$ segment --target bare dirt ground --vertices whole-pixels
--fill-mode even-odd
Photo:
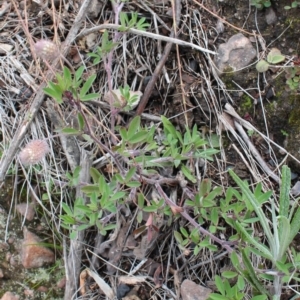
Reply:
[[[223,191],[235,183],[226,172],[232,168],[240,178],[249,180],[253,185],[261,181],[264,190],[273,189],[277,193],[280,174],[279,166],[288,163],[292,170],[292,178],[296,183],[299,172],[299,92],[288,88],[285,66],[297,65],[300,23],[298,8],[285,10],[292,1],[273,1],[270,9],[257,10],[248,0],[168,1],[130,1],[118,6],[124,12],[138,12],[138,18],[144,17],[149,26],[146,31],[160,36],[150,36],[132,31],[118,35],[114,26],[117,12],[110,1],[64,1],[20,1],[0,1],[0,61],[1,67],[0,90],[0,154],[1,207],[0,230],[0,298],[8,291],[15,293],[22,299],[108,299],[111,291],[116,298],[137,299],[208,299],[198,293],[186,298],[182,283],[187,279],[200,286],[216,291],[214,276],[232,268],[228,254],[237,244],[224,243],[234,234],[221,216],[217,228],[212,229],[210,216],[197,217],[193,209],[189,208],[190,220],[178,214],[186,199],[198,190],[201,182],[208,182]],[[127,198],[117,206],[118,212],[107,212],[101,217],[105,224],[116,224],[115,228],[103,232],[94,226],[78,234],[77,240],[70,241],[68,229],[62,227],[63,202],[72,207],[75,198],[82,197],[81,187],[90,181],[89,166],[97,169],[109,183],[119,166],[109,155],[118,151],[121,128],[127,128],[134,115],[140,115],[143,126],[156,127],[155,140],[163,141],[160,116],[169,118],[179,132],[197,126],[203,138],[209,142],[209,146],[220,150],[213,160],[189,160],[196,180],[181,181],[179,167],[170,166],[158,167],[158,178],[139,173],[141,185],[124,188]],[[45,96],[43,89],[51,79],[55,82],[55,73],[61,71],[62,64],[76,71],[83,64],[85,78],[96,74],[92,89],[101,96],[85,104],[84,110],[93,133],[105,147],[81,136],[56,136],[63,127],[79,128],[76,109],[67,103],[59,105],[51,97]],[[220,45],[239,32],[249,39],[258,53],[250,65],[238,72],[226,71],[222,74],[216,71],[214,54]],[[35,269],[25,269],[21,256],[24,225],[41,238],[41,243],[55,252],[55,263]],[[17,154],[32,139],[46,139],[50,146],[50,152],[41,164],[26,168],[19,162]],[[136,108],[114,114],[107,93],[126,85],[143,95]],[[228,129],[222,113],[226,111],[230,115],[227,104],[244,120],[258,130],[247,130],[248,138],[261,158],[260,162],[247,143]],[[195,252],[195,240],[184,244],[176,234],[183,227],[190,232],[195,228],[193,220],[216,237],[209,240],[210,247],[202,246]],[[270,49],[276,47],[285,57],[285,62],[264,73],[258,73],[255,67],[256,62],[266,57]],[[105,29],[117,43],[113,51],[95,65],[88,53],[94,53],[103,40]],[[33,45],[42,38],[53,41],[60,49],[56,57],[39,58]],[[19,214],[19,203],[32,203],[34,217],[30,220]],[[87,171],[80,181],[70,178],[79,164]],[[173,200],[176,205],[153,209],[161,198]],[[256,268],[267,269],[271,266],[262,259],[253,262]],[[152,205],[153,210],[145,210],[139,201],[139,194],[145,195],[145,203]],[[281,299],[288,299],[296,294],[287,287],[282,293]],[[202,47],[205,51],[174,41],[174,39]],[[253,297],[251,289],[245,288],[245,299]],[[104,25],[91,33],[85,31],[100,25]],[[294,291],[299,291],[298,282],[293,282]],[[201,241],[206,242],[205,235],[201,231]],[[68,279],[66,286],[62,282],[66,275]]]

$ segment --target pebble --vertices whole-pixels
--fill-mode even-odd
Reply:
[[[34,210],[35,205],[32,203],[21,203],[16,206],[17,211],[29,221],[32,221],[35,215],[35,208]]]
[[[266,9],[266,13],[265,16],[267,24],[270,25],[275,24],[277,21],[277,17],[275,12],[272,7],[270,7]]]
[[[256,56],[256,49],[252,46],[251,41],[242,34],[239,33],[232,36],[227,42],[220,45],[218,49],[215,61],[216,65],[218,69],[218,72],[222,72],[227,69],[239,70],[249,65]]]
[[[57,282],[57,287],[61,289],[63,289],[65,287],[66,283],[66,277],[64,277]]]
[[[2,300],[19,300],[20,298],[20,297],[10,292],[6,292],[1,299]]]
[[[36,268],[41,267],[46,264],[53,263],[55,259],[54,253],[49,249],[38,244],[41,243],[41,239],[37,236],[31,232],[26,229],[28,228],[24,228],[24,239],[22,243],[21,252],[21,261],[23,266],[27,269],[32,268]]]

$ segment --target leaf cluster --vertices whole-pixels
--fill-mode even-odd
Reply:
[[[267,71],[271,65],[275,65],[285,60],[285,56],[281,54],[280,50],[276,48],[272,48],[267,56],[267,60],[261,60],[256,64],[256,68],[258,72],[262,73]]]
[[[93,58],[93,64],[95,65],[100,63],[102,59],[110,53],[118,44],[117,42],[113,42],[113,41],[109,39],[109,35],[107,30],[106,29],[102,35],[102,38],[101,47],[97,47],[96,53],[88,53],[88,56],[92,58]]]
[[[77,70],[73,76],[69,68],[64,67],[62,74],[56,74],[56,83],[52,82],[53,81],[48,82],[48,86],[44,90],[45,94],[51,97],[56,100],[59,104],[63,103],[65,92],[70,92],[74,99],[78,99],[81,101],[87,101],[92,100],[101,96],[97,93],[89,93],[89,89],[90,90],[96,78],[96,74],[89,76],[87,80],[83,80],[82,76],[84,71],[84,66],[80,66]]]
[[[292,5],[288,5],[284,7],[286,10],[287,10],[294,8],[298,8],[296,7],[300,6],[300,1],[294,1],[290,4]]]
[[[121,12],[120,15],[120,20],[121,26],[119,27],[119,31],[124,32],[124,31],[128,31],[128,29],[135,28],[141,31],[145,31],[146,29],[149,25],[146,21],[146,18],[144,17],[138,19],[138,13],[136,12],[131,12],[131,16],[129,19],[129,14],[125,12]]]
[[[254,5],[257,9],[261,9],[266,8],[271,6],[271,1],[269,0],[251,0],[251,2],[250,2],[253,7]]]

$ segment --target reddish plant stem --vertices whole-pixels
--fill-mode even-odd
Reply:
[[[234,250],[233,248],[229,246],[230,242],[221,240],[205,229],[198,224],[182,207],[180,207],[169,198],[164,192],[160,184],[156,183],[155,186],[161,196],[163,197],[167,204],[178,209],[176,210],[188,221],[203,234],[206,236],[210,237],[213,241],[219,244],[225,249],[226,249],[228,253],[232,253]]]
[[[112,83],[112,63],[114,51],[114,49],[112,49],[105,58],[104,61],[104,66],[107,74],[109,93],[109,99],[111,114],[111,132],[114,132],[115,120],[115,116],[117,115],[118,111],[114,106],[114,100],[112,92],[113,88]],[[119,4],[119,1],[115,2],[116,1],[112,1],[113,10],[115,15],[115,25],[119,25],[119,16],[122,9],[124,5],[124,3]],[[117,31],[114,32],[113,42],[116,43],[120,37],[121,33]],[[116,144],[116,140],[115,140],[114,136],[112,136],[112,140],[113,144]]]

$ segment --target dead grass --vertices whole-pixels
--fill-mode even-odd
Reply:
[[[34,108],[37,91],[53,73],[48,74],[48,66],[31,52],[33,42],[41,38],[48,38],[59,45],[64,42],[79,9],[79,1],[62,2],[60,9],[50,6],[56,1],[49,1],[49,7],[40,7],[33,2],[22,10],[19,3],[13,0],[14,6],[6,16],[6,22],[2,30],[12,35],[6,41],[14,45],[13,51],[0,57],[0,66],[4,71],[1,79],[0,116],[1,146],[0,178],[13,175],[17,189],[12,201],[15,206],[19,201],[17,195],[25,193],[29,202],[36,201],[53,235],[54,243],[62,244],[68,233],[62,230],[59,216],[62,212],[61,202],[74,203],[74,191],[66,187],[67,181],[66,172],[72,172],[77,161],[68,156],[68,140],[53,136],[60,125],[72,122],[75,112],[65,105],[58,107],[47,97],[35,113]],[[231,99],[232,90],[228,90],[215,69],[212,54],[174,44],[160,74],[144,112],[151,115],[142,119],[145,124],[155,126],[159,122],[154,118],[162,114],[175,121],[179,127],[188,124],[192,117],[203,129],[204,134],[215,132],[226,137],[237,157],[245,163],[254,183],[262,181],[266,190],[274,185],[270,177],[276,180],[280,174],[278,167],[270,172],[249,145],[250,140],[247,133],[243,138],[227,117],[236,113],[223,106],[220,99]],[[197,256],[182,251],[173,236],[173,230],[179,230],[180,225],[191,226],[182,219],[175,218],[172,224],[163,223],[153,245],[147,249],[147,259],[162,266],[161,273],[154,274],[150,268],[141,266],[133,277],[147,276],[139,292],[141,299],[179,299],[180,282],[187,278],[201,285],[213,287],[214,276],[230,266],[227,251],[221,248],[215,253],[203,247]],[[174,11],[166,8],[165,0],[155,4],[148,2],[140,1],[124,4],[124,11],[138,10],[145,15],[150,26],[149,32],[161,35],[161,40],[148,36],[136,35],[133,30],[121,37],[112,57],[111,82],[112,89],[129,84],[132,90],[144,90],[165,50],[165,38],[172,30]],[[136,211],[133,206],[120,208],[124,219],[122,225],[128,229],[121,237],[117,231],[105,238],[92,230],[81,237],[86,241],[80,247],[83,251],[82,257],[73,256],[73,262],[82,258],[81,265],[94,269],[116,290],[119,284],[118,277],[130,273],[139,262],[130,250],[124,251],[127,238],[140,226],[136,221]],[[218,35],[216,19],[199,7],[186,2],[183,6],[179,26],[175,32],[175,38],[215,52]],[[110,91],[104,62],[94,67],[86,53],[94,51],[101,42],[101,32],[99,28],[95,34],[78,33],[81,38],[74,38],[65,50],[71,46],[80,57],[75,63],[75,56],[67,52],[66,57],[76,70],[81,64],[86,67],[86,75],[97,74],[97,81],[93,88],[103,96]],[[110,150],[114,145],[111,137],[115,134],[110,111],[100,98],[97,105],[86,103],[85,111],[89,117],[95,134]],[[14,154],[32,139],[47,139],[52,150],[40,166],[26,169],[20,165]],[[215,185],[220,185],[225,190],[228,186],[227,168],[233,163],[227,159],[227,149],[222,149],[215,162],[195,166],[198,180],[208,177],[213,178]],[[96,167],[107,156],[104,164],[113,163],[109,155],[96,145],[79,138],[72,139],[73,151],[86,151]],[[81,25],[80,30],[115,22],[110,3],[106,0],[97,18],[87,17]],[[94,287],[89,278],[85,283],[90,286],[90,291],[79,299],[104,299],[98,287]],[[266,126],[264,134],[244,120],[243,126],[255,130],[263,139],[267,147],[279,146],[271,141]],[[106,248],[99,254],[99,245],[106,242],[109,249],[115,248],[123,253],[117,261],[108,255]],[[21,91],[23,87],[31,88],[33,94],[24,99]],[[123,113],[116,121],[125,125],[130,117]],[[174,109],[173,98],[179,94],[182,100]],[[253,258],[253,266],[257,267],[265,262]],[[109,264],[117,265],[118,269],[109,274]],[[148,196],[153,188],[146,187],[143,193]],[[59,71],[60,65],[53,64],[52,69]],[[278,166],[276,156],[272,154],[273,163]],[[172,188],[176,198],[183,196]],[[34,119],[28,117],[28,111],[33,111]],[[12,62],[12,58],[20,64],[19,69]],[[241,87],[235,86],[234,91],[244,91]],[[11,34],[11,24],[18,24]],[[221,239],[225,239],[231,234],[227,232]],[[195,60],[200,68],[192,67]],[[52,103],[52,108],[47,107],[46,101]],[[212,9],[210,2],[206,2],[207,8]],[[201,115],[200,121],[195,117],[196,113]],[[159,278],[163,284],[157,288]],[[112,174],[106,172],[108,180]]]

